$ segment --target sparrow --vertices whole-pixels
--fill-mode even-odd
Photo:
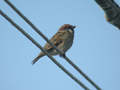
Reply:
[[[57,48],[64,52],[64,56],[65,54],[65,52],[72,46],[74,37],[74,30],[76,26],[74,26],[69,24],[65,24],[61,26],[58,31],[50,40],[50,42],[54,44]],[[54,55],[58,55],[59,53],[48,43],[47,42],[43,48],[49,53],[49,54],[53,56]],[[44,52],[40,52],[40,53],[32,62],[32,64],[35,64],[41,57],[45,56],[45,53]]]

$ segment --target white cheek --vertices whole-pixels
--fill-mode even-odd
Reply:
[[[70,33],[74,33],[73,32],[70,28],[69,31]]]

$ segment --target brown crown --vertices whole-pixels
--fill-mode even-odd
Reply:
[[[59,30],[72,29],[76,28],[75,27],[75,26],[69,24],[65,24],[61,26]]]

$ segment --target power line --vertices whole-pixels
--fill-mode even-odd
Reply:
[[[83,88],[86,90],[91,90],[86,86],[79,80],[71,73],[66,69],[58,62],[57,62],[55,58],[54,58],[50,55],[49,54],[46,50],[42,48],[42,46],[33,39],[29,34],[24,31],[24,29],[23,29],[18,25],[9,17],[1,10],[0,9],[0,14],[10,23],[16,28],[17,28],[18,32],[19,31],[25,36],[34,44],[44,52],[56,65],[61,69],[70,77]]]
[[[52,47],[56,49],[56,52],[57,50],[60,54],[61,55],[65,54],[52,43],[49,41],[47,37],[46,38],[44,34],[41,33],[43,32],[40,32],[40,31],[32,22],[19,11],[9,0],[3,0],[18,14],[18,15],[25,20],[25,22],[29,24],[33,29],[34,31],[35,29],[35,33],[36,32],[46,40]],[[75,69],[87,80],[98,90],[101,90],[101,88],[90,79],[80,68],[76,65],[66,56],[64,56],[64,59],[71,65],[73,65],[71,66]]]

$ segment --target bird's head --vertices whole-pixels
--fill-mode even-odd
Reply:
[[[59,30],[60,31],[69,30],[67,31],[71,30],[69,31],[74,31],[74,28],[77,27],[69,24],[65,24],[61,26]]]

